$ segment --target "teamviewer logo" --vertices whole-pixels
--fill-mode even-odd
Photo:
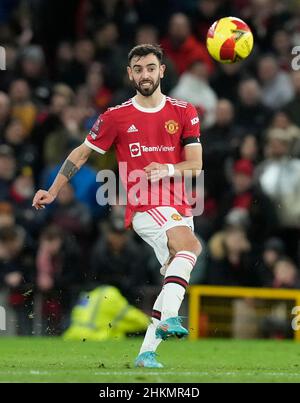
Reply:
[[[136,157],[141,156],[141,147],[139,142],[135,143],[133,143],[129,144],[129,148],[131,156],[132,157]]]

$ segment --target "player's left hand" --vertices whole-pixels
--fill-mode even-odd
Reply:
[[[168,167],[166,164],[162,164],[155,162],[153,162],[143,168],[147,176],[147,179],[153,182],[159,181],[161,179],[167,176],[168,176],[169,172]]]

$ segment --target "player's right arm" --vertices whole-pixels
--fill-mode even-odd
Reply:
[[[57,175],[53,183],[48,191],[44,190],[38,190],[34,196],[32,206],[36,208],[37,210],[45,207],[45,205],[50,204],[54,201],[62,187],[70,180],[87,161],[92,151],[93,150],[84,143],[72,151],[64,162]]]
[[[97,120],[94,124],[83,144],[82,144],[71,152],[63,164],[53,183],[48,191],[44,190],[40,190],[35,194],[32,205],[38,210],[45,207],[45,205],[50,204],[55,200],[60,190],[77,172],[86,162],[93,150],[103,155],[111,146],[114,143],[117,133],[114,115],[108,110],[104,114],[99,116]]]

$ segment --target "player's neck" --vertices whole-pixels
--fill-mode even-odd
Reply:
[[[160,92],[162,91],[156,91],[150,96],[148,97],[141,95],[138,91],[135,97],[135,100],[141,107],[146,108],[155,108],[161,104],[163,100],[164,96],[165,95]]]

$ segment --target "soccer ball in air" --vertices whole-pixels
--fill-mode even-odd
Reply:
[[[207,48],[210,55],[217,61],[223,63],[234,63],[247,58],[251,53],[253,46],[253,35],[248,25],[241,19],[234,17],[224,17],[214,22],[207,32]]]

